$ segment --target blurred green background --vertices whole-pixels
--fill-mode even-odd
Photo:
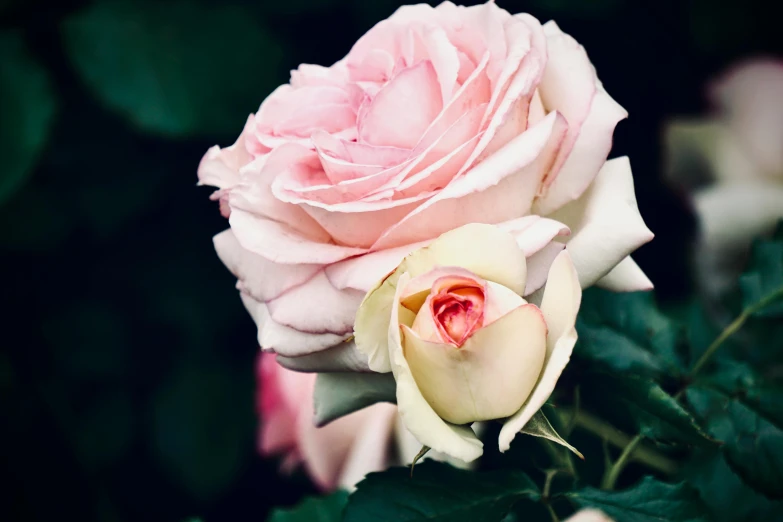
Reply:
[[[254,406],[255,327],[238,300],[233,279],[214,254],[210,237],[227,226],[205,188],[196,188],[196,166],[209,145],[231,145],[251,112],[300,62],[330,64],[342,57],[359,36],[401,4],[393,0],[61,0],[0,0],[0,243],[3,325],[0,359],[0,461],[5,480],[0,520],[53,520],[66,517],[82,521],[180,521],[199,514],[206,520],[263,520],[272,505],[291,504],[312,488],[303,476],[279,477],[276,462],[257,457]],[[777,18],[761,0],[713,2],[706,0],[526,0],[497,0],[511,12],[528,11],[543,21],[553,18],[586,47],[608,92],[631,113],[616,131],[614,155],[630,155],[642,214],[658,237],[635,256],[656,284],[662,301],[673,303],[690,293],[687,258],[695,224],[682,199],[664,187],[660,173],[660,128],[670,116],[702,113],[706,110],[705,82],[742,57],[783,54]]]

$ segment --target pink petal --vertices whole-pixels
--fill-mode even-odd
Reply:
[[[228,229],[214,236],[213,242],[219,258],[238,279],[238,289],[263,302],[276,298],[288,290],[309,280],[321,269],[321,265],[309,264],[278,264],[270,261],[241,247],[232,230]]]
[[[325,268],[325,273],[334,287],[341,289],[352,288],[366,292],[373,288],[379,281],[393,271],[406,256],[415,250],[427,245],[429,241],[388,249],[377,251],[340,261]]]
[[[396,206],[357,202],[356,206],[348,202],[345,206],[345,212],[341,209],[337,210],[303,203],[302,207],[311,216],[341,244],[364,249],[372,246],[380,236],[407,216],[421,204],[421,198],[413,198],[411,202],[402,201]],[[422,197],[428,196],[424,193]]]
[[[266,303],[272,320],[281,325],[295,329],[300,332],[319,334],[332,333],[339,335],[348,335],[352,333],[355,314],[364,296],[361,292],[354,290],[339,290],[333,287],[324,273],[320,271],[312,278],[300,285],[289,290],[280,296]]]
[[[552,113],[538,125],[514,139],[502,149],[453,182],[382,235],[372,248],[377,249],[389,248],[434,238],[446,231],[470,222],[499,223],[528,214],[538,182],[549,169],[565,133],[565,121],[556,113]]]
[[[313,334],[299,331],[279,324],[272,320],[267,307],[264,303],[257,301],[247,294],[240,293],[244,305],[258,327],[258,343],[264,351],[271,351],[286,357],[298,357],[318,352],[340,344],[348,337],[331,333]]]
[[[561,31],[553,21],[545,24],[550,58],[539,88],[544,107],[549,111],[556,110],[561,112],[568,122],[569,129],[564,146],[552,170],[553,176],[546,180],[541,196],[537,203],[537,213],[548,214],[570,201],[579,197],[594,179],[610,152],[615,125],[627,116],[627,112],[606,93],[595,75],[595,71],[584,50],[575,40]]]
[[[259,450],[264,455],[272,455],[294,450],[296,446],[296,435],[293,428],[297,415],[297,411],[290,408],[284,397],[280,385],[279,374],[283,371],[276,362],[273,354],[260,354],[257,360],[257,376],[259,393],[257,408],[260,417]]]
[[[396,405],[385,403],[378,403],[357,412],[363,416],[362,424],[355,436],[355,440],[341,470],[339,481],[339,486],[348,489],[352,488],[369,473],[383,470],[391,464],[390,448],[394,435],[394,428],[397,417],[397,409]]]
[[[404,70],[398,74],[377,94],[366,112],[361,115],[357,124],[361,141],[372,144],[408,148],[412,148],[441,110],[443,106],[437,75],[431,61],[423,61],[417,65]]]
[[[315,241],[325,242],[330,240],[328,234],[304,212],[296,206],[279,200],[272,194],[271,184],[281,173],[293,163],[301,161],[317,161],[316,155],[305,147],[290,143],[280,147],[264,157],[256,159],[242,169],[239,183],[231,191],[229,198],[229,205],[232,211],[241,211],[282,223],[298,233]],[[235,231],[241,243],[244,242],[243,233]]]
[[[288,226],[273,220],[243,211],[234,209],[229,220],[232,229],[242,247],[271,261],[283,264],[328,264],[366,252],[366,249],[342,246],[331,243],[321,242],[307,237]]]
[[[546,58],[544,49],[532,47],[541,38],[536,36],[541,30],[540,26],[531,28],[523,20],[513,19],[508,25],[511,53],[494,88],[487,112],[486,130],[476,148],[464,167],[463,172],[477,161],[493,154],[527,128],[527,118],[530,101],[543,72]]]

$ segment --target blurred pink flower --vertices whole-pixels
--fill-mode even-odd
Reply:
[[[262,455],[268,456],[279,455],[283,457],[282,465],[283,471],[291,471],[301,463],[315,483],[322,489],[328,491],[339,487],[351,488],[369,472],[378,471],[398,462],[393,460],[397,414],[396,406],[386,403],[379,403],[341,418],[321,428],[316,428],[313,421],[313,392],[316,374],[297,373],[281,367],[275,360],[275,354],[263,353],[257,359],[257,410],[260,420],[258,447]]]

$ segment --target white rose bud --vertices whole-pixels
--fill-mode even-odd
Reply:
[[[412,253],[385,279],[367,294],[357,314],[355,330],[357,347],[368,355],[373,370],[382,372],[392,370],[397,383],[397,400],[403,422],[422,444],[468,462],[481,454],[481,444],[468,426],[471,422],[505,418],[499,441],[502,452],[509,448],[510,442],[547,400],[569,359],[576,337],[574,326],[582,292],[568,251],[561,252],[551,266],[540,307],[523,299],[527,275],[525,255],[511,235],[492,225],[471,224],[444,234],[429,246]]]

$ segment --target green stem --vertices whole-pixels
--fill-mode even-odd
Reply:
[[[582,410],[575,415],[575,425],[580,428],[593,434],[610,444],[618,448],[625,448],[634,438],[624,433],[602,419]],[[676,462],[655,450],[641,444],[631,456],[632,460],[664,474],[671,475],[677,473],[678,467]]]
[[[753,305],[747,308],[733,321],[720,334],[710,345],[696,362],[690,372],[688,377],[693,378],[704,367],[722,344],[730,337],[737,332],[752,315],[775,301],[783,296],[783,287],[782,287],[768,295]]]
[[[607,490],[612,490],[614,487],[619,476],[626,465],[629,461],[637,447],[642,441],[644,437],[642,434],[638,434],[627,444],[618,458],[610,468],[606,472],[601,483],[601,488]]]
[[[553,522],[559,522],[559,518],[550,503],[551,484],[554,477],[557,474],[558,470],[554,469],[552,470],[548,470],[546,473],[545,481],[541,497],[543,503],[547,509]]]

